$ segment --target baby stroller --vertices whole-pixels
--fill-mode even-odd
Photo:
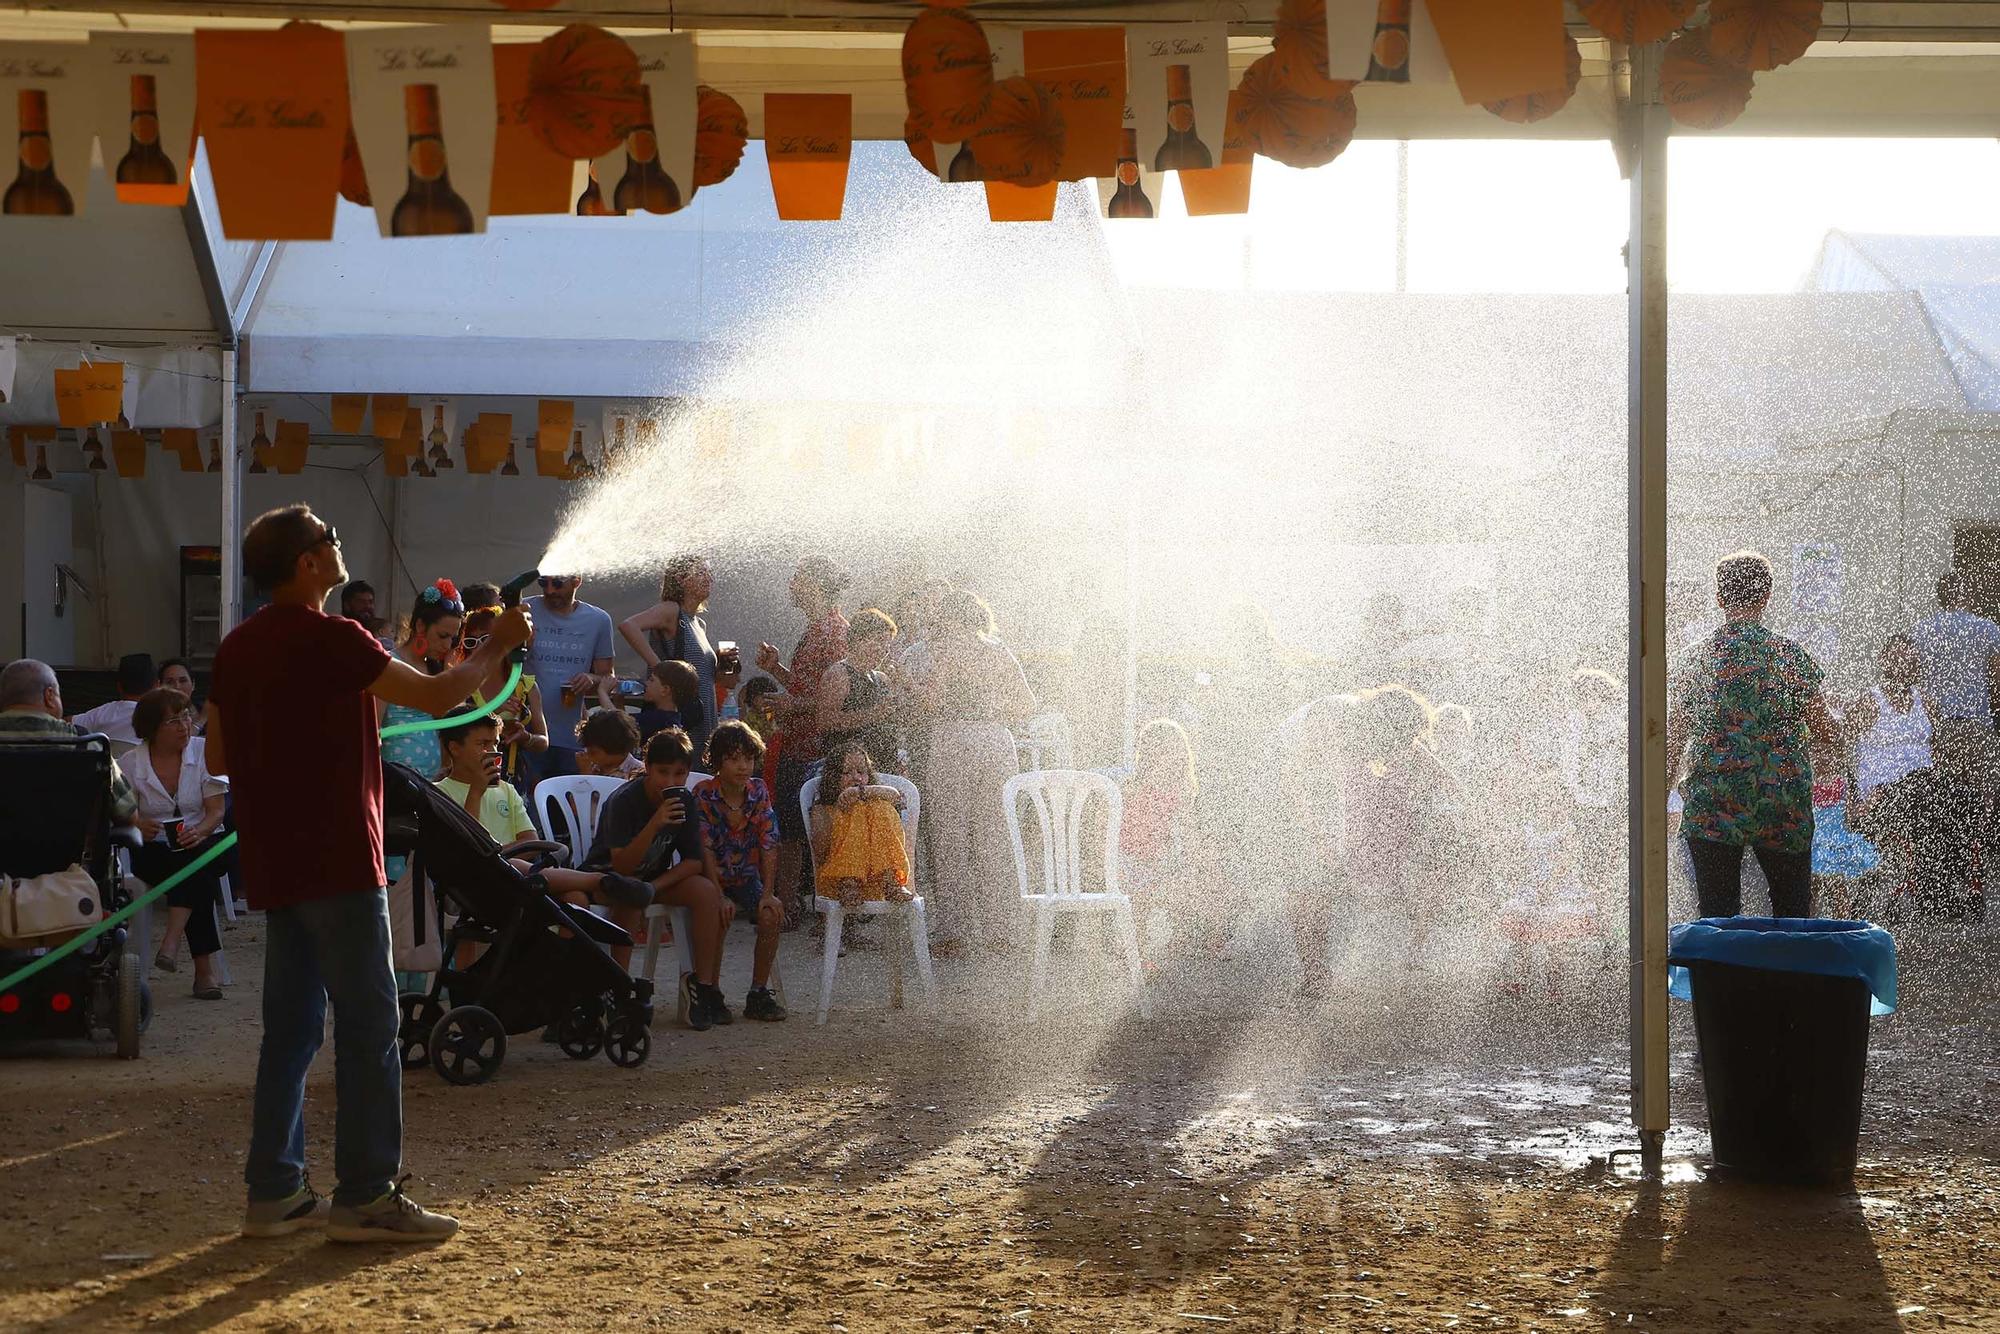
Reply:
[[[404,765],[384,763],[385,850],[412,858],[414,883],[435,888],[444,959],[428,992],[401,994],[400,1046],[406,1070],[429,1063],[451,1084],[478,1084],[490,1078],[504,1059],[507,1036],[556,1025],[560,1048],[574,1059],[587,1059],[601,1051],[616,1065],[636,1068],[649,1055],[653,989],[650,980],[632,978],[611,959],[607,947],[632,943],[622,928],[550,896],[537,873],[517,869],[483,828],[457,803]],[[545,868],[558,843],[528,843],[513,848],[515,856],[537,856],[536,871]],[[486,949],[463,971],[454,966],[458,944],[481,943]],[[448,926],[442,921],[447,907],[457,916]]]
[[[72,737],[36,733],[8,735],[0,745],[0,874],[27,879],[79,866],[95,885],[99,915],[119,910],[131,901],[114,848],[137,846],[136,831],[109,822],[111,745],[103,735]],[[152,1012],[152,998],[145,981],[147,924],[143,912],[127,923],[103,932],[81,948],[0,996],[0,1044],[111,1035],[119,1058],[136,1058]],[[29,941],[0,941],[0,977],[33,960],[39,948],[58,944],[55,937]]]

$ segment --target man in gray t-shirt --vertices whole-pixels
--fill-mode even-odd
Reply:
[[[544,574],[541,578],[542,595],[525,600],[537,627],[527,652],[524,671],[537,679],[550,741],[549,750],[540,756],[531,756],[531,787],[544,778],[577,773],[576,757],[580,744],[575,730],[597,678],[614,670],[613,624],[607,611],[580,600],[580,577]]]

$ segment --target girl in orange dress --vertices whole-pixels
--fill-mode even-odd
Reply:
[[[821,785],[811,813],[811,842],[820,857],[817,879],[818,893],[850,907],[869,901],[907,902],[910,898],[910,861],[901,815],[904,799],[897,788],[878,782],[873,762],[866,748],[856,741],[836,746],[821,771]]]

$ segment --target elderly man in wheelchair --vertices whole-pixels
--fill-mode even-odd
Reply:
[[[129,902],[116,848],[136,846],[133,791],[112,756],[110,741],[102,735],[83,735],[63,720],[61,691],[53,670],[37,660],[21,659],[0,670],[0,983]],[[136,1057],[151,1008],[145,978],[143,917],[106,931],[19,982],[0,986],[0,1044],[111,1034],[121,1057]]]

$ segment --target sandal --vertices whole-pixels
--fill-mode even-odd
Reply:
[[[178,970],[177,962],[166,954],[162,953],[157,955],[154,961],[154,966],[159,970],[170,973]]]
[[[223,999],[223,993],[219,986],[212,985],[205,989],[196,989],[191,993],[195,999],[207,1001],[218,1001]]]

